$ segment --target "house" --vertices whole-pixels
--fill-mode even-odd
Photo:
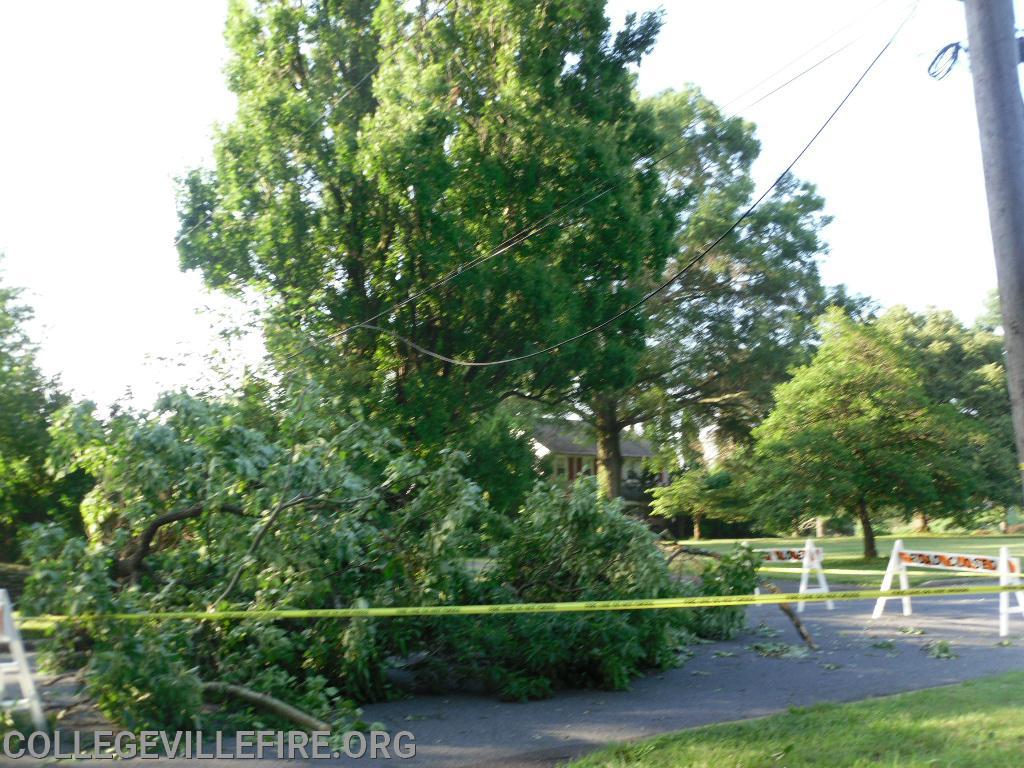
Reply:
[[[534,452],[540,461],[543,471],[557,483],[569,485],[582,475],[596,473],[597,442],[595,438],[583,422],[564,420],[551,420],[542,422],[536,426],[533,438]],[[645,460],[654,456],[650,442],[634,435],[620,439],[620,452],[622,456],[622,472],[621,495],[627,504],[645,504],[649,501],[646,491],[653,486],[667,484],[669,478],[665,472],[652,474],[645,464]]]

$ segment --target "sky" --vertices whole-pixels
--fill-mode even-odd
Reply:
[[[40,345],[40,365],[75,394],[107,405],[130,392],[134,404],[146,406],[162,390],[194,383],[208,374],[203,357],[221,344],[215,331],[246,316],[235,302],[206,291],[197,275],[180,272],[173,242],[176,233],[175,178],[210,161],[214,125],[230,121],[235,104],[224,83],[226,0],[56,0],[43,4],[0,0],[0,254],[0,281],[26,289],[23,298],[37,313],[30,331]],[[962,4],[957,0],[922,0],[897,41],[794,170],[800,178],[815,183],[833,220],[823,235],[830,246],[820,263],[827,284],[842,283],[886,306],[942,307],[971,323],[995,282],[972,90],[966,55],[944,81],[932,80],[925,71],[932,55],[946,43],[966,40]],[[639,88],[645,95],[694,82],[708,96],[755,123],[763,151],[754,171],[762,186],[771,183],[832,111],[911,6],[903,0],[609,0],[608,15],[617,25],[627,12],[663,7],[666,15],[658,46],[639,68]],[[843,48],[814,71],[754,106],[755,99],[839,48]],[[735,98],[781,68],[782,73],[741,99]],[[1018,20],[1024,19],[1024,0],[1015,3]]]

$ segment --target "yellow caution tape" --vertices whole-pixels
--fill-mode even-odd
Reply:
[[[820,571],[826,574],[849,575],[865,575],[883,577],[887,571],[880,570],[825,568]],[[999,574],[995,572],[978,572],[966,571],[945,571],[949,574],[948,578],[957,578],[961,576],[976,577],[998,578]],[[796,568],[760,567],[758,572],[786,573],[800,575],[804,571]],[[916,571],[907,569],[907,576],[921,576],[930,575],[934,578],[943,578],[935,575],[938,569]],[[819,571],[815,568],[807,572],[813,575]]]
[[[243,620],[334,619],[509,614],[525,614],[721,607],[789,603],[795,600],[813,602],[909,597],[991,594],[1007,591],[1024,591],[1024,585],[985,585],[981,586],[960,586],[881,590],[845,590],[836,592],[797,594],[733,595],[646,599],[483,605],[463,605],[324,609],[227,610],[221,611],[182,611],[64,615],[48,615],[20,618],[19,622],[32,622],[34,626],[72,622],[103,621],[194,620],[198,621]]]

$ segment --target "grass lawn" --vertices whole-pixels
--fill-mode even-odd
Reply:
[[[878,536],[876,542],[880,557],[875,559],[867,559],[862,556],[863,544],[859,537],[828,537],[816,541],[825,551],[825,569],[871,570],[878,575],[854,575],[828,574],[829,583],[849,584],[867,587],[878,587],[886,567],[893,542],[902,538],[905,548],[913,549],[998,556],[1000,546],[1009,546],[1013,555],[1024,557],[1024,536],[975,536],[951,535],[906,536]],[[689,544],[724,553],[742,541],[746,541],[755,548],[770,548],[775,547],[798,548],[803,546],[805,538],[751,538],[753,539],[684,541],[678,543]],[[912,586],[935,579],[955,578],[960,574],[930,569],[921,569],[909,577]],[[765,577],[774,580],[798,579],[800,575],[771,572],[765,572]],[[765,567],[799,568],[799,563],[766,563]],[[684,562],[680,569],[688,571],[689,565]]]
[[[571,764],[572,768],[820,768],[865,768],[878,765],[905,768],[1014,767],[1024,764],[1024,672],[1016,672],[957,685],[841,705],[831,704],[802,708],[762,719],[710,726],[606,749]]]

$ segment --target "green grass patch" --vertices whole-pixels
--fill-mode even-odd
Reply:
[[[815,768],[866,768],[873,765],[906,768],[974,768],[981,760],[988,768],[1019,767],[1024,753],[1024,671],[951,686],[842,705],[829,704],[799,709],[761,719],[705,727],[606,749],[571,764],[575,768]]]

